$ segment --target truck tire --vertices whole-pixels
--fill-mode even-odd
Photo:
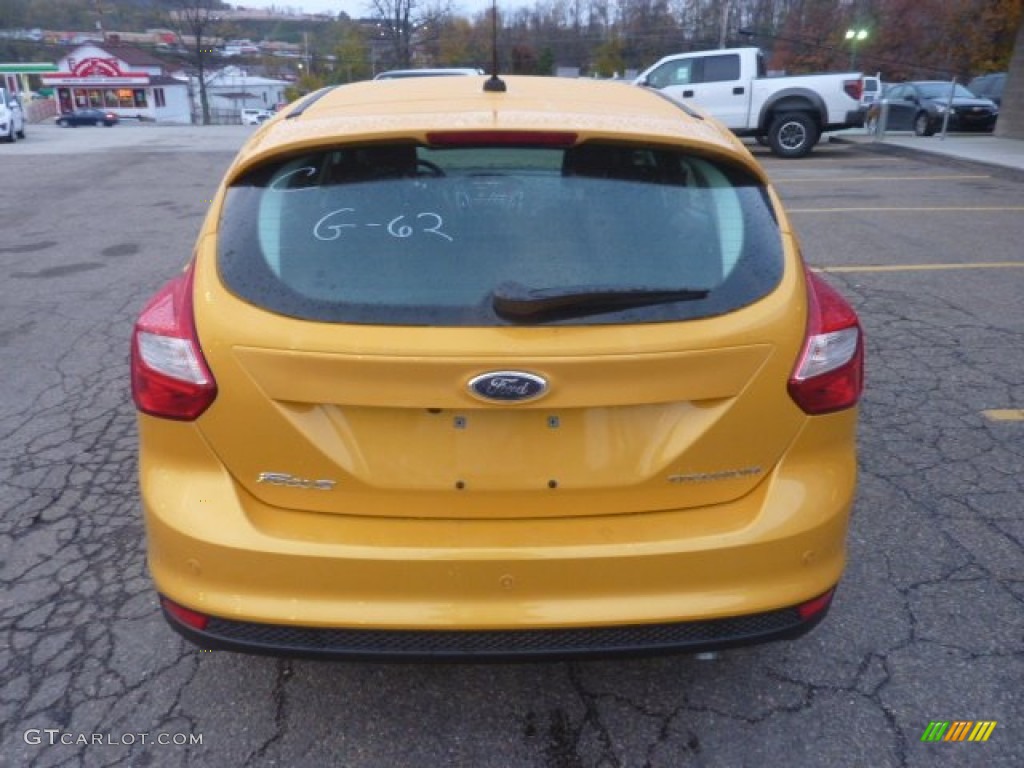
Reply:
[[[800,158],[809,154],[819,139],[820,133],[816,122],[809,114],[802,112],[788,112],[779,115],[773,119],[768,132],[768,143],[773,153],[779,157],[788,158]]]

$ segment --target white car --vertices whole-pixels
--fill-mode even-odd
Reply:
[[[6,88],[0,86],[0,139],[13,144],[17,139],[24,139],[26,135],[25,130],[25,118],[20,102],[15,94]]]
[[[261,124],[272,117],[273,113],[265,109],[246,108],[241,110],[241,121],[243,125],[257,125]]]
[[[374,78],[376,80],[383,80],[400,79],[416,77],[457,76],[471,76],[484,74],[483,70],[479,68],[421,68],[417,69],[389,70],[377,74]]]

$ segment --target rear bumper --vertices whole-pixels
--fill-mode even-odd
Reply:
[[[799,637],[815,627],[826,616],[831,600],[831,591],[816,600],[821,603],[812,614],[797,605],[769,612],[713,620],[605,627],[520,630],[467,631],[344,629],[264,624],[211,617],[203,630],[187,625],[162,601],[164,617],[175,631],[205,650],[230,650],[256,654],[319,659],[465,661],[541,660],[704,652]]]
[[[187,626],[172,618],[174,627],[203,647],[310,656],[485,657],[599,655],[709,649],[796,636],[813,626],[822,616],[802,616],[795,608],[827,592],[839,582],[845,563],[845,540],[856,481],[855,410],[810,418],[781,463],[750,492],[730,503],[645,513],[542,519],[453,519],[391,518],[296,511],[262,505],[231,478],[191,425],[143,419],[141,469],[149,567],[159,594],[210,619],[202,626]],[[680,499],[694,491],[678,485]]]

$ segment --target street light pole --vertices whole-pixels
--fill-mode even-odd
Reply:
[[[845,32],[845,39],[850,43],[850,70],[856,69],[856,49],[857,43],[867,39],[868,35],[868,31],[864,28],[856,29],[850,29]]]

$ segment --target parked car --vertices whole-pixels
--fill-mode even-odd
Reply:
[[[374,79],[381,80],[444,76],[461,76],[480,75],[484,74],[484,70],[477,68],[417,68],[413,69],[390,70],[381,72],[375,75]]]
[[[257,125],[261,124],[273,116],[272,112],[266,109],[248,108],[240,110],[240,117],[242,125]]]
[[[97,126],[102,125],[109,127],[116,125],[119,121],[118,115],[112,112],[93,108],[84,108],[60,115],[56,120],[57,125],[68,127],[77,127],[85,125]]]
[[[856,428],[864,349],[859,319],[848,303],[803,261],[788,217],[763,168],[725,128],[649,90],[613,82],[508,76],[352,83],[312,93],[244,145],[223,179],[187,266],[148,302],[135,324],[131,347],[132,392],[139,414],[139,473],[150,569],[167,621],[200,647],[313,656],[465,658],[566,656],[708,649],[796,636],[823,619],[844,567],[846,534],[856,480]]]
[[[0,87],[0,139],[12,144],[19,139],[26,139],[25,116],[19,98],[14,92],[4,87]]]
[[[885,91],[885,99],[887,106],[886,130],[913,130],[918,136],[930,136],[941,130],[948,114],[948,131],[993,131],[1000,110],[991,100],[978,98],[964,86],[946,81],[915,81],[894,84]],[[869,109],[868,122],[876,121],[881,113],[881,105],[877,103]]]
[[[969,83],[967,87],[974,95],[980,98],[987,98],[994,102],[996,105],[1001,107],[1001,99],[1005,84],[1006,78],[1006,72],[983,75],[973,78]]]

